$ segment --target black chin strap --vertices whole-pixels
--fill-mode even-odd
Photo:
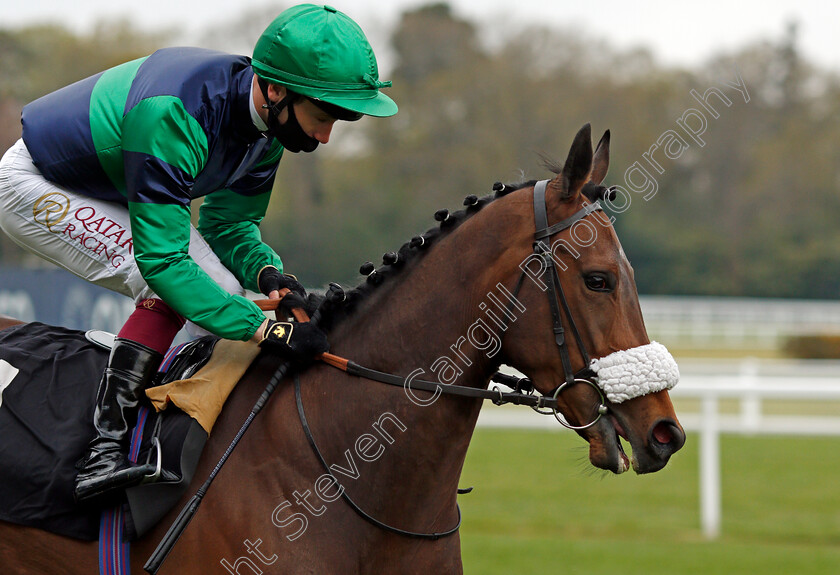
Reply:
[[[287,110],[287,116],[286,125],[290,122],[294,113],[293,105],[295,100],[296,94],[288,89],[285,96],[277,102],[272,102],[269,96],[269,85],[267,81],[258,76],[257,81],[265,102],[261,108],[268,110],[267,129],[263,132],[270,137],[274,137],[286,148],[290,148],[289,144],[293,145],[289,151],[293,152],[297,151],[295,143],[289,140],[287,132],[284,132],[284,126],[280,122],[280,116],[284,110]]]
[[[283,110],[292,104],[295,94],[287,89],[286,96],[278,102],[273,103],[269,97],[269,83],[261,77],[257,76],[258,85],[265,101],[263,108],[267,109],[275,118],[279,117]]]

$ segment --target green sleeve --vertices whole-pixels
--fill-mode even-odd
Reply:
[[[266,266],[276,266],[282,273],[284,264],[274,250],[262,241],[259,226],[265,214],[270,198],[271,190],[252,196],[243,195],[223,188],[206,196],[199,210],[198,230],[220,259],[224,266],[230,270],[243,286],[255,292],[259,291],[257,283],[259,271]]]
[[[252,337],[265,318],[264,313],[252,302],[240,296],[229,294],[216,283],[189,255],[190,215],[188,207],[176,204],[157,204],[129,202],[129,207],[135,259],[139,269],[150,288],[177,312],[210,332],[227,339],[246,340]]]

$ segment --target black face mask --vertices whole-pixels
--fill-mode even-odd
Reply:
[[[309,137],[301,127],[295,115],[293,101],[297,98],[297,94],[287,91],[287,95],[278,103],[262,105],[269,113],[267,133],[276,138],[285,149],[293,153],[314,151],[319,144],[317,139]],[[259,84],[266,102],[270,102],[268,95],[268,85],[260,78]],[[288,111],[286,122],[282,125],[278,119],[284,108]]]

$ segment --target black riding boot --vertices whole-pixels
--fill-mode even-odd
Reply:
[[[154,473],[155,467],[151,465],[135,465],[128,460],[128,455],[131,431],[136,423],[139,401],[145,388],[149,385],[163,358],[162,354],[134,341],[117,338],[110,355],[109,362],[99,386],[93,424],[98,434],[90,443],[83,468],[76,477],[74,494],[77,502],[89,500],[116,490],[121,490],[141,483],[146,476]]]

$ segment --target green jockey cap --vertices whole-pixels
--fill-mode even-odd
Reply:
[[[381,82],[375,55],[363,31],[351,18],[332,7],[303,4],[285,10],[267,27],[257,42],[253,52],[252,67],[259,77],[269,82],[282,85],[294,92],[357,113],[380,117],[393,116],[398,110],[396,103],[379,89],[390,86],[392,82]]]

